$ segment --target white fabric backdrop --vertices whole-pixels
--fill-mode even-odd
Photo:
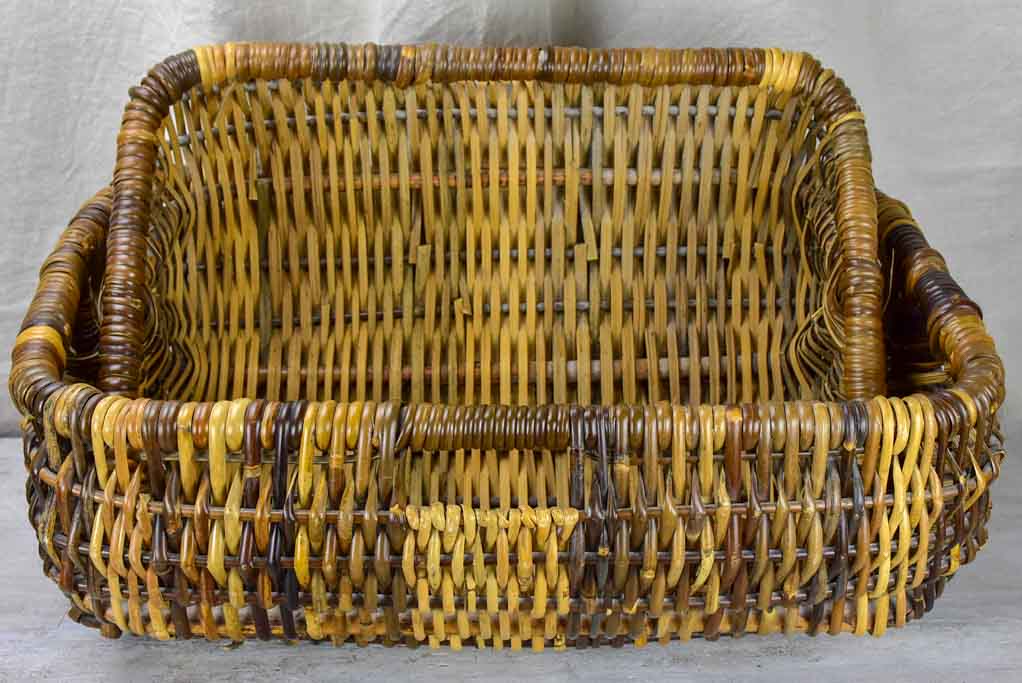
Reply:
[[[121,111],[129,89],[154,62],[190,46],[233,40],[448,42],[467,44],[577,44],[589,46],[773,46],[810,51],[844,78],[867,114],[878,186],[907,202],[964,287],[980,302],[1013,379],[1022,357],[1015,348],[1022,332],[1017,281],[1022,259],[1019,222],[1022,211],[1022,8],[1017,0],[965,3],[943,0],[929,2],[773,0],[680,2],[579,0],[546,3],[536,0],[151,0],[6,0],[0,7],[0,75],[0,143],[5,178],[0,184],[0,349],[0,378],[6,386],[10,347],[33,290],[38,269],[63,226],[81,202],[109,181]],[[0,433],[14,431],[18,419],[4,392],[0,404]]]

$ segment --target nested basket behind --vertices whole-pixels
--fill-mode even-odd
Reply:
[[[47,262],[12,355],[11,394],[23,416],[28,506],[45,571],[70,598],[72,618],[114,635],[400,643],[582,646],[775,631],[882,633],[928,611],[952,574],[983,547],[992,483],[1003,457],[996,412],[1004,396],[1003,368],[976,306],[955,283],[903,205],[875,193],[862,114],[842,82],[807,54],[755,49],[695,50],[473,49],[437,46],[231,44],[180,53],[153,68],[125,107],[113,184],[81,208]]]

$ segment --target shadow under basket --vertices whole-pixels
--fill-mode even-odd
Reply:
[[[996,412],[1004,397],[1004,370],[977,306],[958,287],[904,205],[875,191],[864,118],[843,82],[809,55],[771,49],[613,50],[238,43],[186,51],[157,65],[132,93],[122,121],[113,183],[80,209],[48,260],[12,353],[11,396],[22,413],[28,504],[45,571],[72,601],[71,617],[115,637],[125,631],[160,638],[329,640],[382,644],[580,646],[776,632],[880,633],[929,611],[945,582],[985,544],[990,494],[1004,455]]]

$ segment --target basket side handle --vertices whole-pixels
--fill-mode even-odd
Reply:
[[[62,234],[56,246],[42,266],[36,291],[19,331],[11,355],[12,362],[9,380],[9,391],[16,408],[24,415],[40,416],[49,396],[64,386],[64,369],[75,360],[72,342],[81,337],[82,306],[90,290],[94,291],[101,278],[112,197],[112,188],[104,188],[82,206]]]
[[[207,89],[227,82],[253,79],[384,80],[403,86],[419,83],[470,80],[534,80],[575,83],[637,83],[649,86],[679,83],[770,87],[783,92],[808,95],[822,126],[833,133],[837,194],[836,221],[843,259],[838,284],[844,323],[841,393],[847,398],[864,398],[883,393],[886,374],[881,321],[883,282],[877,257],[876,213],[869,148],[861,113],[845,84],[809,54],[771,49],[589,49],[577,47],[513,48],[471,48],[428,44],[422,45],[231,43],[185,51],[156,65],[130,94],[119,134],[101,311],[99,388],[108,392],[132,396],[139,390],[146,314],[146,233],[152,201],[159,129],[173,104],[189,89],[200,84]]]
[[[933,359],[944,359],[951,385],[933,392],[935,409],[943,412],[947,424],[958,424],[965,419],[970,426],[993,417],[1005,398],[1005,375],[1003,363],[986,328],[980,306],[970,299],[950,274],[944,257],[929,245],[920,227],[905,204],[877,191],[880,238],[884,253],[890,254],[894,277],[901,281],[892,282],[892,288],[900,288],[918,309],[925,323],[925,332]]]

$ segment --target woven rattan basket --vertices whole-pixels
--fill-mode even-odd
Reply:
[[[10,389],[23,420],[28,505],[45,571],[70,598],[72,617],[111,636],[319,639],[347,642],[581,646],[775,632],[879,633],[921,615],[985,542],[990,489],[1003,457],[995,411],[1003,400],[1003,369],[977,308],[956,285],[904,206],[875,192],[863,115],[841,80],[808,55],[775,50],[537,49],[424,46],[229,44],[180,53],[151,70],[125,107],[112,186],[83,206],[42,268],[39,286],[14,347]]]

